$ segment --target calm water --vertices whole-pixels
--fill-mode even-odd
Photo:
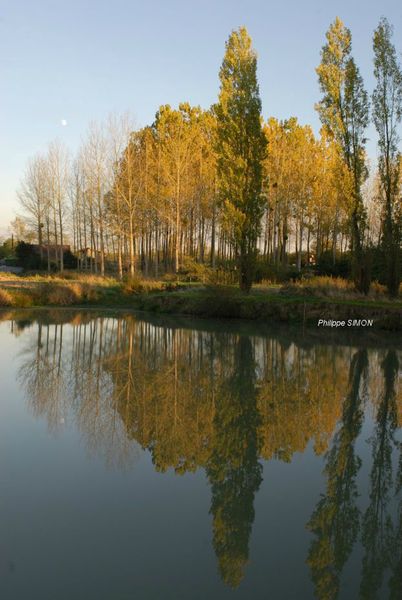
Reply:
[[[243,325],[172,320],[148,321],[136,316],[108,316],[104,314],[57,311],[30,316],[0,315],[0,596],[3,600],[238,599],[402,599],[402,387],[398,378],[402,361],[399,340],[310,334],[286,329],[263,331]]]

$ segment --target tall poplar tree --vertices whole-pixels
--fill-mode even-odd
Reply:
[[[398,128],[402,119],[402,70],[391,40],[392,34],[392,28],[386,19],[382,18],[374,34],[373,40],[374,60],[374,73],[376,80],[376,85],[372,98],[373,120],[379,136],[378,144],[379,152],[379,173],[384,206],[383,215],[383,234],[382,238],[386,269],[386,282],[388,291],[391,296],[396,296],[399,290],[400,276],[401,213],[401,175],[400,164],[401,156],[398,150],[399,137]]]
[[[351,244],[353,263],[353,275],[356,287],[359,291],[367,293],[370,285],[367,261],[363,248],[366,218],[361,189],[362,185],[367,177],[367,171],[365,163],[365,130],[369,121],[369,108],[368,97],[364,87],[362,78],[351,54],[351,33],[337,16],[326,34],[327,42],[323,47],[321,53],[321,64],[316,68],[323,97],[316,107],[323,125],[338,144],[341,153],[353,180],[353,189],[350,210]]]
[[[214,107],[217,120],[217,170],[219,194],[223,209],[223,217],[238,263],[240,288],[248,292],[252,286],[257,254],[257,242],[261,229],[261,221],[264,210],[264,200],[262,195],[263,163],[266,152],[266,139],[262,129],[261,104],[257,79],[257,58],[252,46],[252,41],[245,27],[241,27],[231,33],[226,44],[226,51],[219,74],[220,84],[219,102]]]
[[[177,275],[180,268],[182,249],[181,239],[183,231],[183,222],[186,216],[190,194],[189,190],[191,177],[191,166],[195,159],[196,148],[199,141],[198,135],[199,131],[198,122],[201,111],[200,107],[192,107],[187,103],[181,103],[178,109],[174,110],[168,105],[161,106],[156,115],[153,127],[160,151],[161,163],[161,170],[163,193],[166,206],[166,216],[174,231],[174,270]]]

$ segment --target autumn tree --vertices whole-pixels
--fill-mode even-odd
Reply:
[[[26,221],[36,232],[36,238],[39,245],[41,259],[43,259],[43,233],[44,221],[49,210],[48,164],[45,157],[38,154],[29,160],[18,193],[20,204],[26,216]],[[17,239],[22,239],[19,235]]]
[[[69,177],[70,159],[68,150],[62,143],[57,140],[49,145],[48,152],[46,158],[48,170],[49,202],[48,217],[50,216],[53,225],[54,241],[58,256],[57,260],[60,271],[62,272],[64,268],[64,253],[65,227],[67,207],[67,196],[69,184]],[[49,230],[52,226],[48,223]],[[48,238],[50,237],[48,232]]]
[[[295,261],[298,271],[313,258],[318,265],[324,251],[332,250],[333,263],[335,264],[340,238],[344,231],[347,206],[344,199],[350,196],[351,189],[349,172],[340,157],[337,145],[323,128],[320,137],[315,136],[310,126],[300,124],[296,117],[281,121],[271,117],[264,126],[264,131],[268,141],[269,152],[264,162],[265,175],[268,182],[266,197],[267,201],[263,224],[263,257],[279,268],[288,266],[290,249],[294,248]]]
[[[9,244],[13,245],[13,239],[17,240],[23,240],[32,243],[38,237],[35,233],[35,229],[31,228],[25,219],[17,215],[14,220],[10,224],[10,229],[12,236],[12,238],[3,242],[3,247],[8,248]]]
[[[196,149],[197,139],[197,123],[200,109],[191,107],[188,103],[182,103],[177,110],[172,109],[169,105],[161,106],[156,115],[154,126],[155,135],[160,152],[161,183],[164,205],[165,215],[174,233],[174,270],[176,274],[179,270],[181,261],[182,231],[184,218],[188,210],[189,189],[192,163]]]
[[[381,246],[386,265],[384,272],[390,295],[397,294],[400,279],[401,187],[402,158],[398,150],[398,127],[402,119],[402,74],[391,39],[391,27],[383,18],[374,36],[376,88],[373,95],[373,116],[379,135],[379,168],[371,192],[366,182],[365,130],[369,119],[368,97],[352,55],[350,32],[337,17],[329,29],[317,71],[322,95],[317,107],[323,127],[318,135],[294,116],[280,121],[271,117],[263,125],[257,74],[257,57],[244,26],[230,34],[220,72],[219,102],[208,110],[182,102],[176,107],[161,105],[152,124],[137,129],[126,115],[111,118],[104,124],[92,124],[73,162],[60,144],[50,143],[48,152],[31,158],[18,193],[30,233],[33,229],[43,256],[47,244],[48,269],[54,256],[56,265],[64,269],[63,244],[71,241],[78,256],[78,267],[101,272],[115,271],[121,280],[125,274],[157,277],[172,270],[177,275],[231,283],[238,279],[241,289],[249,292],[254,280],[288,277],[310,265],[321,274],[349,275],[349,254],[352,258],[352,273],[357,289],[367,293],[370,281],[369,246]]]
[[[262,194],[263,172],[262,163],[266,153],[266,140],[262,130],[261,115],[261,103],[257,78],[257,56],[252,47],[252,42],[245,27],[232,32],[226,44],[226,51],[220,71],[220,88],[219,99],[214,109],[217,120],[217,167],[219,191],[224,213],[226,224],[230,229],[230,240],[235,250],[235,255],[238,261],[240,288],[248,292],[252,285],[254,275],[257,252],[257,242],[261,228],[261,220],[264,210],[264,199]]]
[[[86,183],[86,193],[88,196],[90,206],[93,235],[94,244],[99,262],[100,272],[102,276],[105,274],[105,235],[105,215],[104,198],[109,180],[107,172],[109,166],[108,161],[108,147],[105,129],[102,124],[92,122],[89,127],[87,134],[85,143],[82,150],[83,152],[84,167]],[[97,269],[98,261],[95,260],[95,265]]]
[[[106,209],[108,216],[108,220],[112,237],[116,242],[117,270],[119,279],[123,279],[123,263],[124,249],[126,237],[126,214],[124,208],[125,203],[123,200],[122,180],[120,176],[121,159],[130,139],[130,135],[134,128],[132,119],[128,112],[120,116],[110,114],[107,123],[108,153],[108,157],[109,167],[108,172],[110,179],[108,187],[108,192],[105,198]],[[133,268],[135,263],[132,260]]]
[[[351,54],[351,34],[338,17],[330,27],[326,35],[327,43],[323,46],[321,54],[321,64],[316,68],[323,97],[316,107],[323,125],[336,141],[353,179],[353,189],[350,208],[351,247],[353,255],[353,275],[356,287],[359,291],[367,293],[370,285],[367,260],[364,250],[364,238],[366,223],[366,218],[361,188],[367,176],[367,170],[365,162],[365,132],[369,119],[369,107],[367,94],[364,87],[362,78]]]
[[[398,144],[400,140],[398,129],[402,119],[402,70],[392,40],[392,28],[386,19],[382,18],[374,34],[373,40],[374,60],[374,73],[376,80],[376,86],[372,96],[372,107],[374,124],[378,133],[379,163],[379,172],[381,187],[383,207],[383,229],[382,236],[383,248],[386,266],[386,283],[389,294],[394,297],[398,294],[400,279],[400,255],[401,233],[401,186],[400,153],[398,149]]]

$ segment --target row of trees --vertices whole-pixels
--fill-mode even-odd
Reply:
[[[346,169],[350,184],[349,205],[350,237],[353,261],[353,276],[358,290],[368,292],[370,280],[365,234],[367,227],[367,216],[362,194],[362,186],[368,175],[365,147],[365,132],[370,119],[369,99],[361,76],[351,53],[351,34],[338,17],[327,32],[327,42],[322,50],[322,61],[317,71],[323,96],[317,107],[323,126],[335,142]],[[391,42],[392,30],[387,20],[382,18],[373,38],[375,87],[372,97],[372,117],[378,134],[379,162],[378,166],[379,194],[382,205],[382,243],[386,260],[387,286],[391,295],[397,295],[399,287],[399,266],[401,219],[401,158],[398,148],[399,139],[398,130],[402,117],[402,73],[395,49]]]
[[[61,249],[67,238],[71,241],[81,266],[102,273],[113,267],[122,278],[124,272],[158,276],[164,271],[178,273],[189,260],[235,271],[242,288],[249,291],[255,276],[257,262],[285,268],[292,262],[299,272],[303,266],[318,262],[323,253],[331,253],[333,264],[345,252],[352,256],[352,272],[357,289],[367,292],[370,284],[370,246],[381,248],[389,293],[398,294],[400,275],[401,196],[401,162],[398,131],[402,117],[402,73],[392,41],[392,28],[383,18],[373,37],[375,86],[371,105],[360,74],[351,53],[351,33],[337,17],[329,29],[317,71],[323,99],[316,105],[323,126],[318,138],[309,126],[301,126],[296,119],[263,121],[257,78],[257,58],[245,27],[231,33],[220,72],[220,91],[217,103],[207,111],[182,102],[176,110],[168,105],[161,106],[152,125],[137,130],[128,116],[110,117],[104,125],[92,124],[75,160],[71,158],[61,144],[52,142],[46,155],[36,156],[29,162],[20,191],[21,204],[41,247],[54,244]],[[368,174],[365,132],[371,116],[378,132],[379,159],[371,207],[364,189]],[[63,250],[58,254],[58,268],[63,269]],[[370,212],[378,217],[370,220]]]

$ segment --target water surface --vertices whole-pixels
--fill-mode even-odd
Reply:
[[[0,327],[0,597],[5,600],[227,599],[400,599],[402,595],[402,397],[400,381],[401,349],[397,338],[341,334],[332,336],[282,327],[274,330],[254,325],[171,319],[150,320],[140,316],[59,310],[16,314],[2,312]]]

